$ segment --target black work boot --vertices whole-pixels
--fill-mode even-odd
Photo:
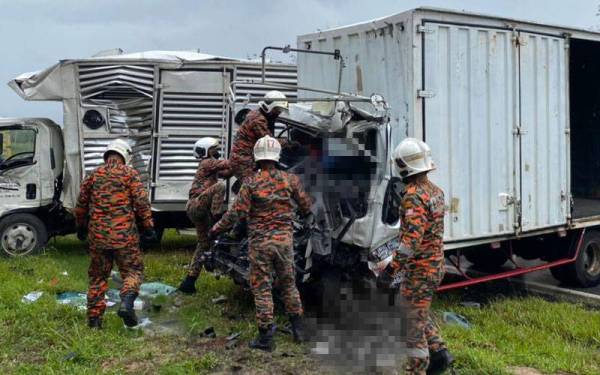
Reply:
[[[188,275],[181,283],[178,288],[179,291],[186,294],[195,294],[196,292],[195,284],[197,280],[197,275],[196,277],[190,276]]]
[[[137,317],[134,310],[134,302],[138,294],[130,293],[125,295],[121,299],[121,303],[120,307],[118,311],[118,316],[122,318],[125,325],[129,327],[133,327],[138,324]]]
[[[305,337],[303,321],[301,316],[297,314],[294,314],[289,316],[289,320],[291,324],[291,328],[293,336],[294,341],[297,343],[301,343],[306,341],[306,337]]]
[[[102,327],[102,321],[101,317],[92,317],[88,318],[88,327],[94,329],[101,329]]]
[[[443,373],[454,361],[454,357],[450,354],[448,350],[444,348],[434,352],[430,352],[430,360],[429,365],[426,372],[427,375],[435,375]]]
[[[273,334],[276,326],[272,325],[267,328],[259,328],[259,334],[256,339],[251,341],[248,346],[253,349],[257,349],[269,352],[272,352],[275,348],[275,344],[273,340]]]

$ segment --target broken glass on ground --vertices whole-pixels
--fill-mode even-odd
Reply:
[[[442,318],[445,323],[451,325],[457,325],[462,327],[466,329],[470,329],[471,325],[465,317],[459,314],[452,312],[443,312]]]
[[[157,282],[150,282],[148,283],[144,283],[141,285],[139,294],[141,297],[145,297],[154,298],[160,296],[167,296],[173,294],[177,289],[173,287],[163,283]]]
[[[33,291],[23,296],[22,301],[21,299],[22,303],[32,303],[36,301],[42,296],[44,292],[40,291]]]

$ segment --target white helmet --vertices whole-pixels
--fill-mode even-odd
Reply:
[[[260,108],[266,113],[270,113],[274,108],[278,108],[282,110],[288,110],[288,103],[285,96],[282,92],[275,90],[266,93],[264,97],[269,99],[262,100],[258,103]]]
[[[115,139],[109,143],[103,155],[105,161],[109,152],[114,152],[122,156],[124,160],[125,164],[129,164],[131,160],[132,156],[132,149],[128,142],[122,139]]]
[[[435,168],[431,155],[430,147],[424,142],[415,138],[406,138],[396,147],[393,153],[393,158],[397,170],[401,177],[406,177],[432,170]]]
[[[254,151],[254,161],[269,160],[278,162],[280,157],[281,150],[281,146],[278,140],[268,135],[261,138],[255,143],[253,151]]]
[[[193,154],[196,159],[202,159],[208,157],[208,152],[210,148],[214,147],[219,145],[219,140],[215,138],[209,137],[204,137],[196,141],[193,148]]]

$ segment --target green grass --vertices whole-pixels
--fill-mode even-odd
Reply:
[[[0,370],[7,374],[58,373],[76,374],[117,373],[177,374],[239,371],[243,373],[323,373],[316,360],[306,355],[309,348],[293,344],[289,336],[277,335],[278,350],[271,354],[247,350],[246,343],[255,333],[252,299],[230,280],[203,273],[198,285],[199,293],[193,297],[179,296],[160,301],[164,309],[154,320],[175,319],[175,335],[160,335],[124,329],[120,320],[110,309],[105,318],[105,328],[98,332],[86,328],[85,312],[55,303],[56,294],[65,291],[86,291],[88,258],[80,243],[71,236],[52,241],[44,255],[19,259],[0,259]],[[461,293],[443,294],[435,305],[437,315],[447,309],[462,314],[474,325],[470,331],[454,326],[442,326],[442,332],[456,358],[460,374],[504,374],[509,366],[524,366],[536,368],[545,373],[600,374],[600,312],[587,310],[581,305],[548,302],[538,298],[502,298],[479,309],[459,308]],[[168,232],[161,248],[144,255],[146,281],[161,281],[176,287],[183,276],[193,248],[193,237],[177,237],[173,232]],[[233,351],[225,348],[225,337],[232,332],[241,332],[240,344]],[[43,291],[44,295],[34,304],[21,303],[22,296],[31,291]],[[201,333],[207,326],[214,326],[218,339],[202,338]],[[215,305],[210,300],[222,294],[229,298],[225,304]]]
[[[443,334],[455,354],[462,369],[461,374],[505,374],[509,366],[533,367],[544,373],[566,372],[576,374],[600,374],[600,312],[589,310],[578,304],[549,302],[537,297],[518,298],[497,300],[480,309],[467,308],[456,306],[456,298],[446,296],[438,303],[438,309],[451,310],[459,313],[467,318],[474,327],[468,330],[455,326],[443,326]]]

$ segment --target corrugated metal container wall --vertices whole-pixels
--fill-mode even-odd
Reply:
[[[438,168],[432,175],[432,179],[444,189],[449,209],[446,216],[445,240],[458,240],[514,233],[515,207],[507,202],[516,196],[515,154],[518,150],[513,130],[517,113],[515,107],[517,100],[516,81],[518,70],[515,48],[512,41],[512,31],[431,23],[427,23],[424,34],[424,87],[430,96],[424,100],[425,140],[430,146]]]
[[[297,37],[298,48],[332,52],[334,49],[339,49],[344,59],[345,65],[342,75],[341,91],[368,96],[374,93],[383,94],[391,109],[391,118],[393,145],[397,144],[411,132],[408,125],[413,121],[414,106],[412,104],[414,100],[412,74],[412,19],[410,13],[394,16],[384,20],[372,22],[366,26],[362,25],[354,26]],[[301,53],[298,56],[298,85],[300,86],[338,91],[338,74],[339,64],[332,57]],[[299,91],[300,97],[315,97],[316,94],[305,91]]]
[[[383,94],[391,106],[391,121],[394,132],[394,145],[407,135],[425,139],[430,145],[439,167],[431,176],[445,191],[447,208],[445,243],[513,235],[517,233],[563,225],[567,222],[569,187],[567,128],[567,72],[564,38],[548,36],[548,29],[540,28],[540,33],[524,32],[497,19],[435,10],[415,10],[374,21],[298,37],[298,47],[329,51],[339,48],[346,61],[341,90],[367,95],[375,92]],[[337,65],[323,57],[301,54],[298,61],[299,84],[303,86],[324,87],[331,90],[337,89]]]
[[[522,230],[527,231],[564,224],[567,220],[569,185],[569,169],[567,151],[567,93],[568,95],[565,43],[564,38],[520,32],[519,38],[520,72],[520,87],[521,163]]]

